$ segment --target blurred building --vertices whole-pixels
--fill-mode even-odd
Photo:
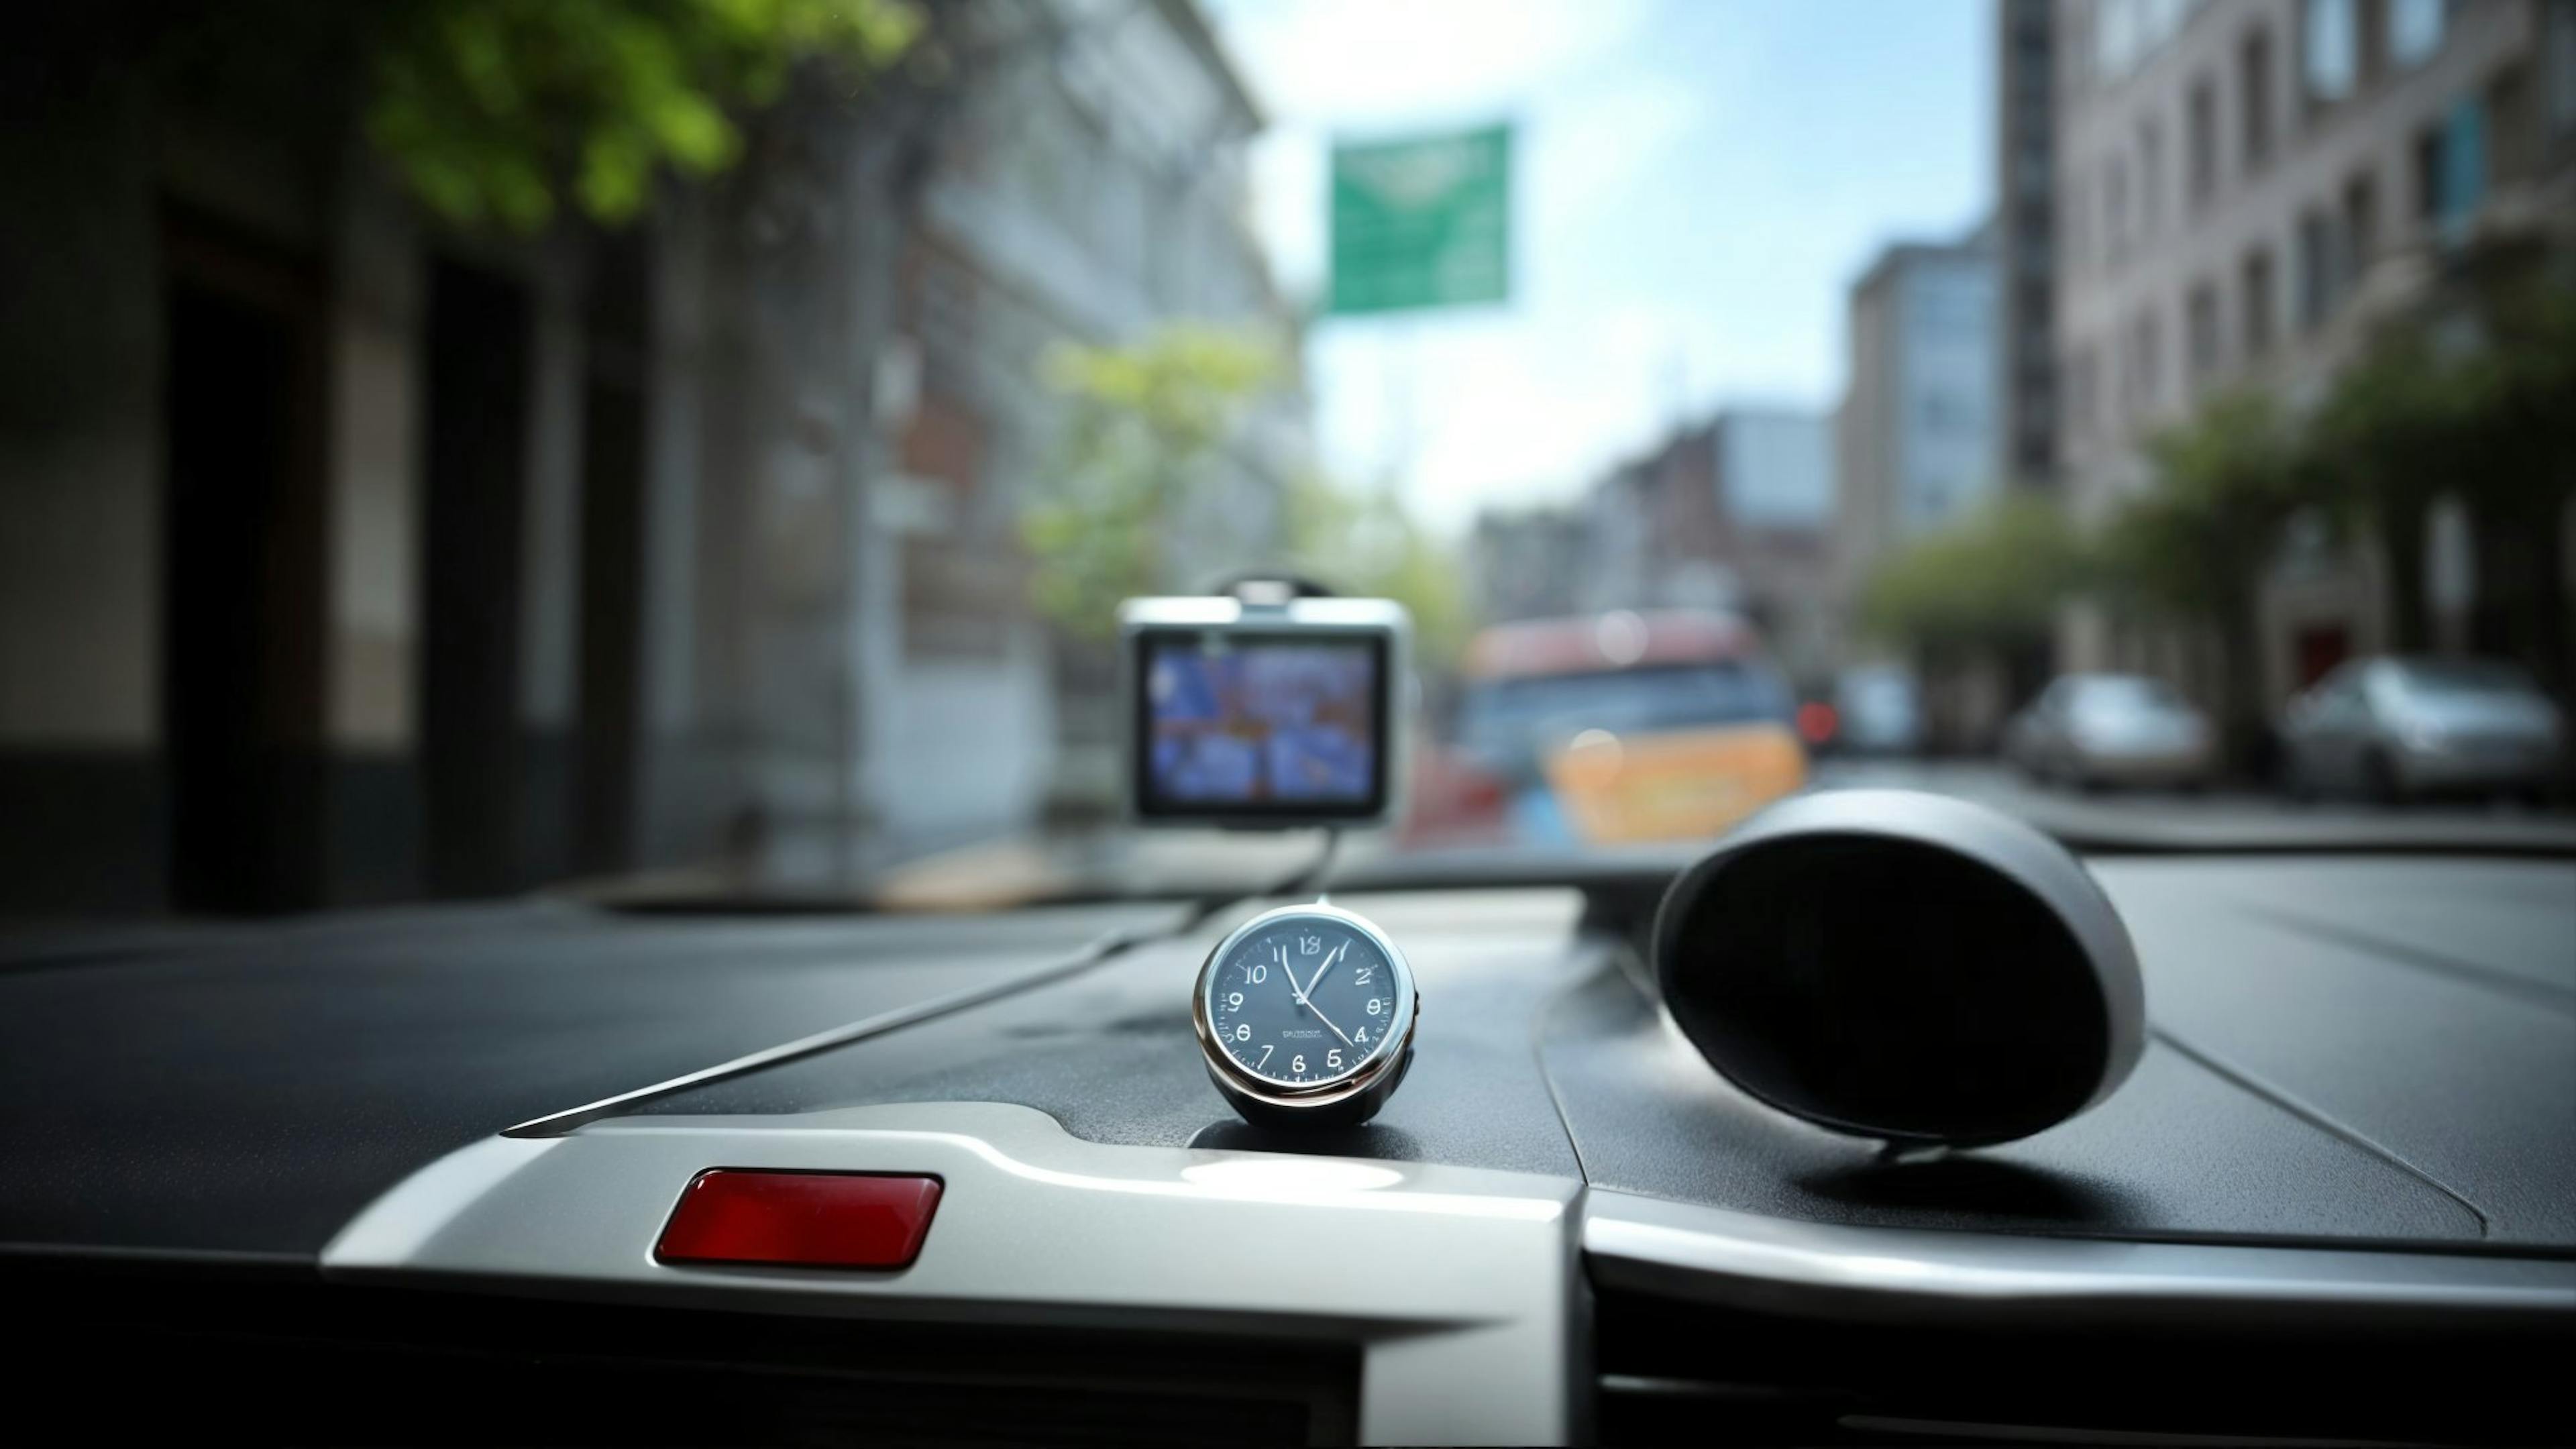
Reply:
[[[2019,487],[2053,489],[2058,467],[2056,432],[2058,417],[2054,299],[2056,259],[2055,110],[2056,31],[2053,0],[2000,0],[1997,25],[1996,240],[1998,287],[1995,476]]]
[[[1831,668],[1836,645],[1828,548],[1834,474],[1831,434],[1823,418],[1784,410],[1736,408],[1673,435],[1644,457],[1624,463],[1592,488],[1584,513],[1581,602],[1584,608],[1705,607],[1742,612],[1763,629],[1771,648],[1793,675],[1808,680]]]
[[[1889,247],[1853,285],[1848,304],[1848,383],[1834,423],[1837,482],[1833,532],[1846,592],[1855,590],[1887,552],[1912,538],[1956,519],[1983,499],[1996,483],[1997,271],[1992,232],[1985,229],[1956,244],[1904,243]]]
[[[2012,459],[1997,427],[2018,378],[2005,375],[2009,336],[1998,308],[1997,232],[2010,230],[2016,215],[2008,208],[1998,219],[1955,244],[1901,243],[1887,248],[1852,286],[1847,306],[1848,372],[1845,393],[1834,420],[1837,487],[1833,521],[1833,636],[1844,643],[1837,656],[1863,652],[1854,617],[1873,572],[1907,542],[1962,518],[1995,490]],[[1972,746],[1993,736],[2009,703],[2000,666],[1949,671],[1925,681],[1932,740],[1941,748]]]
[[[16,67],[57,81],[20,96],[0,137],[0,616],[0,910],[253,909],[513,890],[544,879],[752,856],[807,837],[842,868],[852,820],[874,848],[909,848],[1033,813],[1046,790],[1056,713],[1050,640],[1021,603],[1011,514],[1051,448],[1055,408],[1036,375],[1055,340],[1123,341],[1160,318],[1280,319],[1242,217],[1241,145],[1259,122],[1192,4],[987,0],[969,11],[976,60],[932,94],[895,87],[864,102],[811,86],[759,121],[740,167],[712,185],[672,190],[647,221],[613,235],[567,226],[525,242],[449,231],[405,200],[359,140],[339,88],[260,81],[181,91],[140,65]],[[1293,399],[1245,441],[1224,496],[1182,531],[1262,531],[1304,433]]]
[[[1254,324],[1292,344],[1287,314],[1248,226],[1244,148],[1262,120],[1193,3],[1165,0],[1142,7],[1062,6],[1078,23],[1047,64],[1017,64],[970,91],[930,143],[925,194],[904,240],[896,332],[885,356],[897,382],[879,400],[893,465],[876,483],[879,525],[870,562],[883,607],[862,611],[864,806],[882,835],[925,844],[1027,820],[1070,770],[1094,797],[1114,789],[1122,715],[1110,659],[1070,649],[1028,611],[1016,526],[1021,502],[1059,460],[1061,411],[1039,373],[1051,347],[1135,339],[1160,322],[1184,319]],[[1266,400],[1186,517],[1169,520],[1165,546],[1197,572],[1269,556],[1285,480],[1310,462],[1303,395],[1292,386]],[[796,808],[803,818],[834,827],[834,802],[817,791]]]
[[[1564,616],[1579,610],[1584,593],[1583,566],[1586,554],[1586,525],[1583,515],[1563,508],[1534,507],[1520,510],[1488,510],[1480,514],[1467,544],[1465,566],[1479,623],[1486,624]]]
[[[2221,5],[2159,0],[2056,0],[2056,189],[2059,205],[2055,320],[2062,405],[2060,450],[2070,498],[2082,519],[2099,520],[2148,480],[2138,445],[2218,387],[2268,384],[2298,408],[2317,398],[2381,320],[2419,305],[2438,288],[2451,261],[2477,242],[2513,235],[2567,235],[2576,144],[2576,5],[2566,0],[2249,0]],[[2386,647],[2385,564],[2368,550],[2334,546],[2323,527],[2302,532],[2266,582],[2262,604],[2265,695],[2275,703],[2350,654]],[[2188,676],[2188,644],[2156,630],[2124,631],[2081,611],[2062,630],[2061,653],[2070,667],[2143,667]],[[2428,569],[2446,643],[2476,644],[2473,549],[2456,515],[2430,527]]]

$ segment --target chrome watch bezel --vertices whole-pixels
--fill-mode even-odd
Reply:
[[[1340,1107],[1401,1076],[1414,1043],[1420,1003],[1412,969],[1402,950],[1386,932],[1361,915],[1326,902],[1284,905],[1260,913],[1239,924],[1211,949],[1193,983],[1192,1020],[1206,1063],[1221,1090],[1265,1107],[1294,1113]],[[1243,1068],[1216,1039],[1209,1006],[1214,971],[1247,939],[1290,918],[1325,918],[1363,937],[1387,959],[1394,977],[1396,995],[1387,1035],[1371,1055],[1342,1076],[1307,1085],[1283,1083]]]

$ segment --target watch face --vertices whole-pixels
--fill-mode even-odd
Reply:
[[[1401,1039],[1413,998],[1401,965],[1368,933],[1333,915],[1299,913],[1257,921],[1204,973],[1205,1013],[1215,1043],[1243,1072],[1280,1086],[1310,1088],[1328,1085],[1359,1072]]]

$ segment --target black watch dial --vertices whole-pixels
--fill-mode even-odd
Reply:
[[[1332,914],[1290,914],[1259,921],[1232,943],[1203,975],[1204,1011],[1214,1043],[1241,1072],[1264,1083],[1291,1090],[1324,1088],[1362,1072],[1399,1044],[1412,1007],[1412,986],[1401,965],[1367,932]]]

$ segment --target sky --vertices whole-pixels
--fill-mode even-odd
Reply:
[[[1990,0],[1205,0],[1212,18],[1271,124],[1251,153],[1254,223],[1285,291],[1300,303],[1324,294],[1329,152],[1334,138],[1364,140],[1508,120],[1515,125],[1513,298],[1503,306],[1315,322],[1307,340],[1318,447],[1325,467],[1351,482],[1393,481],[1419,517],[1445,533],[1465,529],[1480,508],[1571,500],[1619,459],[1640,452],[1679,420],[1698,421],[1726,403],[1831,410],[1845,375],[1844,291],[1887,242],[1948,238],[1970,230],[1991,202]]]

